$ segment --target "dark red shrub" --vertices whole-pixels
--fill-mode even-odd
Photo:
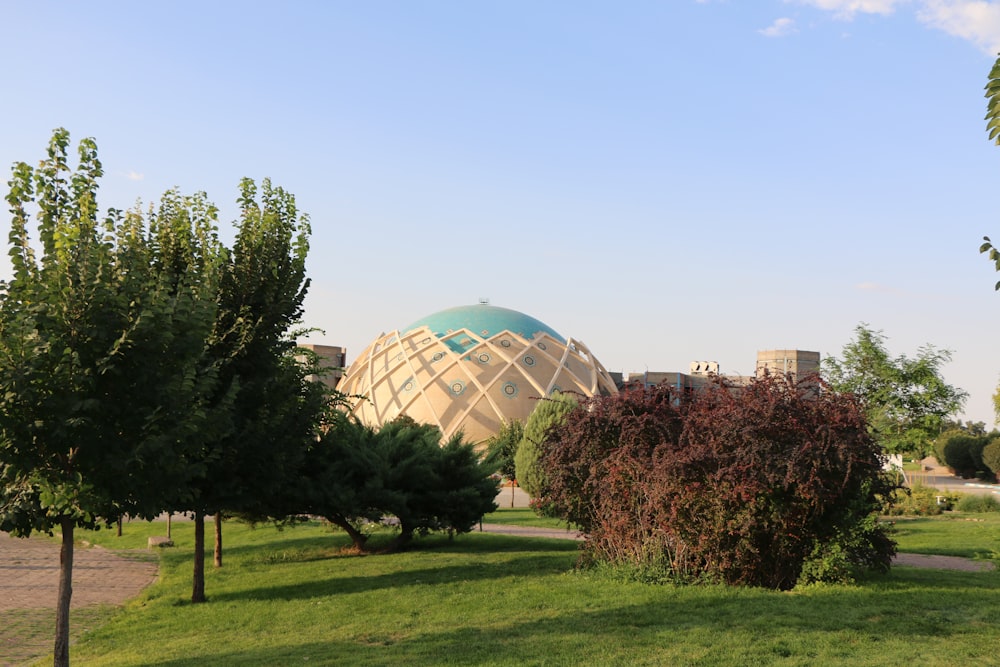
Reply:
[[[667,387],[633,390],[616,396],[594,399],[569,415],[564,424],[550,434],[541,459],[548,481],[541,500],[551,512],[575,524],[589,535],[584,547],[590,560],[663,568],[676,578],[708,578],[733,583],[784,589],[794,586],[806,561],[828,552],[830,547],[853,565],[885,569],[895,548],[871,518],[894,487],[882,473],[882,454],[869,436],[861,409],[851,396],[816,389],[815,383],[796,387],[767,376],[738,389],[717,385],[693,394],[679,395]]]

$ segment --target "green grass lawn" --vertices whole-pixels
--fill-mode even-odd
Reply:
[[[959,556],[971,558],[997,558],[1000,554],[1000,523],[1000,513],[968,513],[950,512],[939,516],[929,517],[895,517],[891,519],[894,525],[893,536],[899,546],[900,551],[915,553]]]
[[[676,587],[620,582],[572,571],[577,546],[574,542],[473,533],[450,540],[440,535],[420,540],[418,549],[394,555],[360,556],[342,553],[346,538],[314,523],[284,530],[227,523],[224,568],[216,571],[207,560],[207,604],[190,605],[192,529],[189,523],[174,522],[175,547],[163,551],[160,581],[71,648],[76,665],[570,665],[923,665],[994,664],[1000,628],[1000,573],[962,573],[901,567],[853,586],[822,586],[787,592],[707,586]],[[912,552],[956,541],[954,529],[1000,526],[991,516],[988,522],[921,520],[909,522],[899,539]],[[144,547],[148,534],[164,534],[165,526],[132,523],[118,539],[111,530],[87,536],[90,541],[122,548]],[[983,531],[968,543],[988,548],[989,532]]]
[[[558,519],[538,516],[531,508],[499,508],[498,510],[483,517],[483,522],[501,524],[560,529],[567,529],[567,523]]]

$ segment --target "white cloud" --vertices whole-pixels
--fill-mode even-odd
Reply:
[[[844,20],[851,20],[856,13],[887,15],[891,14],[897,6],[907,3],[911,0],[796,0],[801,4],[812,6],[822,10],[834,12],[835,17]]]
[[[981,0],[925,0],[917,13],[918,19],[927,25],[971,42],[981,49],[992,55],[1000,51],[1000,4]]]
[[[142,181],[144,178],[144,174],[135,172],[134,170],[130,170],[126,175],[129,180],[136,181]]]
[[[929,27],[940,30],[972,43],[982,50],[992,55],[1000,51],[1000,2],[993,0],[786,0],[832,13],[836,19],[851,21],[857,14],[890,15],[898,8],[909,5],[914,7],[918,20]]]
[[[757,31],[766,37],[780,37],[796,33],[797,29],[795,28],[793,19],[784,17],[776,19],[772,25],[766,28]]]

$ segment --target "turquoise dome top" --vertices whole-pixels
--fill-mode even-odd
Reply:
[[[547,325],[534,318],[517,311],[485,304],[461,306],[440,311],[425,317],[399,331],[405,333],[422,326],[428,326],[437,337],[445,336],[451,331],[457,331],[464,328],[476,335],[488,338],[505,330],[515,333],[527,339],[532,339],[536,333],[545,333],[560,341],[566,340]]]

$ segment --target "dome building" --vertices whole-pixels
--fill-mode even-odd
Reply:
[[[588,396],[617,393],[614,381],[581,341],[563,337],[541,321],[517,311],[482,303],[448,309],[429,315],[404,328],[380,336],[367,347],[351,365],[336,388],[352,399],[351,412],[364,422],[379,426],[403,414],[418,422],[438,425],[446,438],[461,430],[469,442],[482,442],[495,434],[504,420],[528,418],[538,399],[563,390]]]

